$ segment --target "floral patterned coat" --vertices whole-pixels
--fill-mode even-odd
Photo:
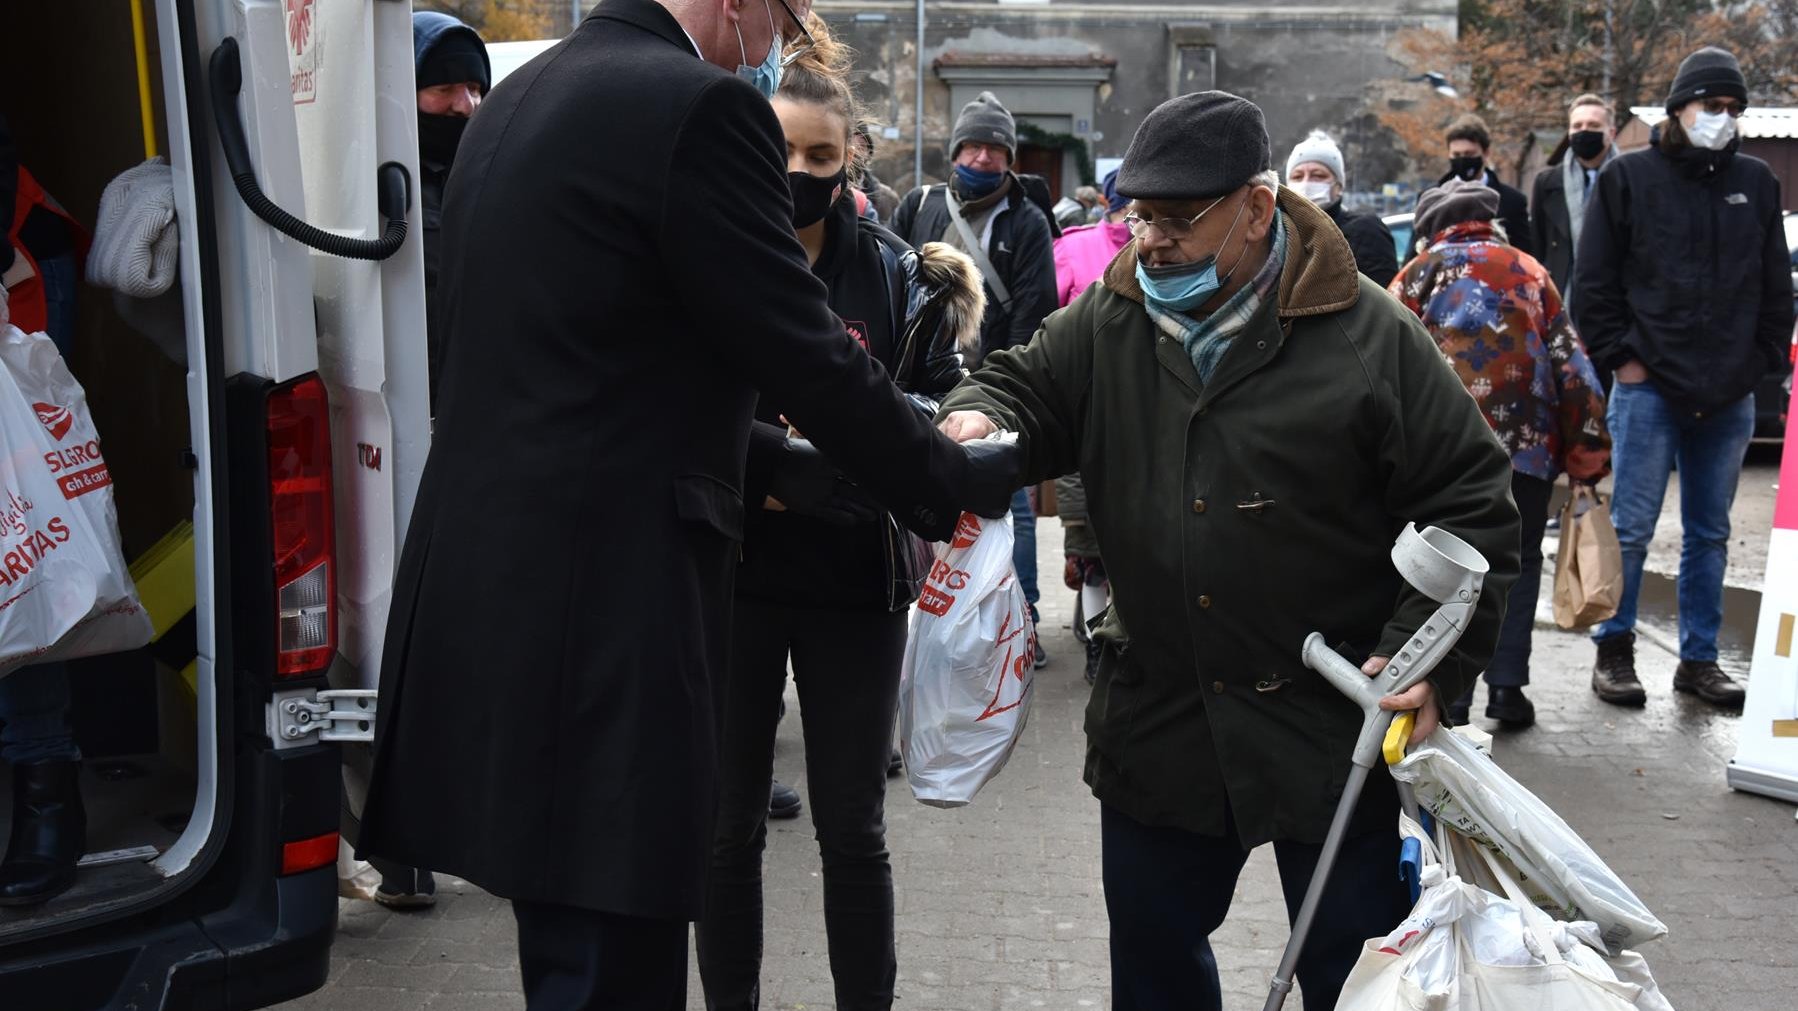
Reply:
[[[1564,309],[1558,292],[1544,267],[1530,255],[1498,240],[1489,222],[1473,221],[1455,225],[1434,236],[1426,249],[1403,268],[1390,286],[1390,292],[1419,316],[1510,455],[1514,470],[1550,482],[1563,470],[1575,481],[1596,482],[1608,471],[1611,444],[1605,420],[1605,402],[1596,372]]]

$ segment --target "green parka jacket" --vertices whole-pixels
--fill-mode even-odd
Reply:
[[[1346,779],[1360,711],[1300,661],[1301,643],[1315,630],[1358,663],[1370,655],[1390,655],[1436,606],[1402,581],[1389,560],[1390,547],[1406,522],[1443,527],[1477,547],[1492,566],[1472,627],[1432,677],[1441,700],[1457,698],[1489,660],[1519,555],[1518,514],[1509,494],[1511,462],[1416,316],[1358,273],[1348,243],[1320,209],[1282,187],[1277,199],[1290,242],[1276,299],[1266,300],[1204,385],[1179,341],[1161,334],[1146,314],[1135,275],[1136,246],[1126,245],[1099,284],[1047,320],[1029,346],[995,353],[945,400],[942,411],[978,410],[1021,437],[1028,483],[1079,470],[1111,583],[1114,605],[1094,634],[1106,646],[1086,716],[1086,781],[1099,799],[1139,822],[1220,837],[1229,813],[1245,848],[1270,840],[1322,841]],[[1375,775],[1357,810],[1352,831],[1393,830],[1397,797],[1388,777]]]

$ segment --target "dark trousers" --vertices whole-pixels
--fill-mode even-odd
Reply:
[[[789,658],[800,700],[808,798],[823,870],[825,924],[837,1007],[842,1011],[891,1008],[896,970],[892,873],[885,841],[884,802],[907,614],[899,612],[788,607],[739,596],[735,606],[732,665],[723,714],[719,808],[705,917],[697,926],[698,961],[709,1010],[744,1011],[758,1007],[763,940],[762,866],[775,735]]]
[[[1219,973],[1208,938],[1225,920],[1240,871],[1249,856],[1238,840],[1232,818],[1219,838],[1141,824],[1107,805],[1101,805],[1103,883],[1109,917],[1113,1011],[1222,1011]],[[1409,893],[1398,877],[1399,840],[1395,829],[1346,839],[1296,970],[1307,1011],[1327,1011],[1335,1006],[1341,988],[1366,939],[1387,933],[1410,913]],[[1296,917],[1322,847],[1295,842],[1273,843],[1289,918]],[[1264,967],[1270,980],[1276,966],[1272,961]]]
[[[1484,674],[1488,686],[1527,686],[1530,681],[1529,669],[1534,621],[1541,587],[1543,564],[1542,545],[1553,488],[1551,482],[1513,471],[1511,489],[1521,519],[1521,571],[1507,598],[1507,608],[1494,654]]]
[[[521,972],[528,1011],[686,1011],[688,923],[632,917],[555,904],[514,901]]]

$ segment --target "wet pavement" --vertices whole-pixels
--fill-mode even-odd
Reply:
[[[1493,749],[1500,764],[1564,816],[1669,926],[1671,935],[1642,949],[1669,1000],[1680,1011],[1786,1011],[1798,986],[1798,829],[1791,806],[1728,790],[1723,779],[1738,719],[1670,690],[1676,656],[1654,644],[1674,618],[1670,594],[1664,611],[1654,603],[1638,661],[1650,701],[1638,711],[1598,703],[1587,687],[1593,649],[1584,636],[1538,625],[1532,669],[1539,724],[1524,732],[1499,732]],[[1045,640],[1054,659],[1037,677],[1030,722],[1006,770],[968,808],[946,812],[912,802],[902,779],[889,783],[888,818],[898,904],[898,1011],[1109,1007],[1107,928],[1101,884],[1096,804],[1081,783],[1083,683],[1078,645],[1068,629],[1074,597],[1054,580],[1044,585]],[[506,904],[464,883],[446,880],[440,905],[427,913],[398,914],[363,901],[345,901],[328,987],[285,1008],[342,1011],[520,1008],[513,922]],[[771,824],[766,875],[767,933],[761,1007],[788,1010],[835,1008],[822,921],[822,885],[808,818]],[[1286,918],[1270,851],[1263,847],[1244,869],[1230,917],[1214,938],[1228,1009],[1258,1008],[1287,934]],[[1772,469],[1752,462],[1737,503],[1737,541],[1764,539],[1770,518]],[[1732,559],[1731,629],[1752,627],[1760,571]],[[805,777],[798,721],[788,716],[777,743],[776,775],[804,791]],[[1047,520],[1038,527],[1042,572],[1060,573],[1059,523]],[[1650,570],[1673,572],[1659,537]],[[1474,721],[1497,732],[1479,693]],[[690,984],[689,1011],[704,1009],[695,975]],[[789,707],[804,705],[789,689]]]

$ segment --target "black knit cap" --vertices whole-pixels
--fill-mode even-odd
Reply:
[[[1130,143],[1117,177],[1117,193],[1134,200],[1192,200],[1224,195],[1239,188],[1272,165],[1271,147],[1262,110],[1249,100],[1221,91],[1206,91],[1181,96],[1161,104],[1146,116]]]
[[[430,46],[416,66],[416,87],[420,89],[437,85],[477,82],[484,96],[490,88],[490,75],[488,59],[482,39],[471,29],[457,26],[444,31]]]
[[[1685,58],[1680,65],[1665,105],[1666,111],[1671,115],[1693,100],[1715,97],[1735,97],[1747,106],[1748,100],[1746,82],[1736,57],[1727,51],[1716,47],[1704,47]]]

